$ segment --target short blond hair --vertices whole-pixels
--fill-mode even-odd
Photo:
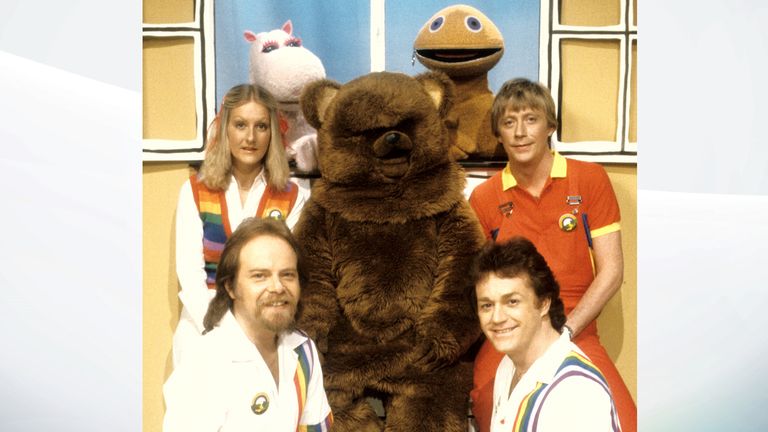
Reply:
[[[494,136],[499,137],[499,121],[503,116],[507,108],[517,111],[528,108],[541,111],[545,114],[549,127],[556,129],[558,125],[557,116],[554,101],[548,88],[541,84],[524,78],[517,78],[505,82],[495,97],[492,107],[491,116],[491,125]]]

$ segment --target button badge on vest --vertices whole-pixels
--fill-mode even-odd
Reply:
[[[575,215],[568,213],[564,213],[559,219],[559,226],[562,231],[567,232],[573,231],[577,225],[577,221]]]
[[[266,211],[266,216],[273,219],[280,220],[285,219],[281,210],[277,208],[272,208],[274,209],[268,209],[267,213]]]
[[[253,399],[251,406],[252,411],[257,415],[260,415],[267,411],[269,404],[269,400],[266,393],[258,393]]]

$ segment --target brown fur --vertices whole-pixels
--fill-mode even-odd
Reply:
[[[306,87],[301,100],[306,119],[318,130],[321,178],[316,181],[295,232],[306,253],[310,281],[302,290],[303,311],[297,324],[314,338],[323,357],[325,384],[335,419],[333,431],[381,431],[386,426],[378,419],[364,398],[373,392],[383,400],[387,412],[386,431],[466,431],[467,396],[471,385],[471,365],[459,359],[481,334],[468,297],[473,288],[467,274],[472,259],[484,239],[477,221],[463,196],[464,174],[460,167],[448,159],[450,140],[443,122],[453,99],[453,84],[443,73],[432,72],[413,78],[406,75],[382,72],[365,75],[342,86],[324,79]],[[398,145],[404,149],[396,155]]]

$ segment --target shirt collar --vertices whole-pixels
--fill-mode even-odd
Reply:
[[[224,341],[224,347],[230,351],[232,360],[253,360],[260,356],[257,349],[247,336],[234,316],[231,311],[227,311],[220,321],[216,331],[220,332],[220,336]]]
[[[550,178],[565,178],[567,174],[567,162],[565,157],[564,157],[554,150],[550,150],[554,158],[550,174]],[[503,190],[507,190],[517,185],[517,181],[512,173],[510,164],[508,162],[502,172],[502,186]]]
[[[220,321],[215,331],[219,331],[221,336],[225,341],[225,345],[230,351],[232,359],[242,361],[254,360],[260,356],[258,350],[254,344],[250,341],[231,311],[228,310]],[[295,331],[291,332],[285,332],[279,336],[278,343],[278,349],[285,347],[292,350],[306,341],[309,338],[301,332]]]
[[[263,165],[259,173],[255,178],[253,183],[252,183],[250,191],[253,191],[258,185],[262,184],[266,184],[266,175],[265,168]],[[234,176],[234,174],[230,174],[230,178],[229,189],[237,191],[238,189],[237,182]]]
[[[550,345],[541,357],[535,361],[526,374],[530,375],[533,380],[547,384],[551,383],[553,377],[562,363],[565,356],[571,351],[577,349],[571,342],[569,336],[564,332],[556,341]]]

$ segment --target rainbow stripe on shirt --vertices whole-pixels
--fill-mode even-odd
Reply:
[[[190,179],[194,197],[198,208],[200,218],[203,224],[203,243],[204,267],[206,274],[206,283],[210,289],[215,289],[215,282],[216,270],[226,241],[231,233],[224,191],[212,191],[199,182],[194,174]]]
[[[602,386],[610,396],[610,391],[606,381],[599,369],[586,357],[572,350],[564,359],[554,376],[551,384],[538,383],[534,389],[527,395],[522,400],[513,424],[512,431],[517,432],[537,432],[539,415],[548,395],[563,380],[573,376],[581,376],[593,380]],[[612,431],[620,432],[618,416],[611,397]]]
[[[328,432],[333,424],[333,417],[330,411],[328,415],[323,422],[317,424],[311,425],[299,425],[297,428],[297,432]]]
[[[296,390],[299,416],[298,414],[299,421],[301,421],[303,411],[307,398],[307,389],[313,370],[315,359],[311,346],[311,341],[308,339],[294,350],[297,354],[297,366],[294,378],[294,383]],[[333,417],[330,411],[325,419],[319,423],[315,424],[299,424],[297,427],[297,432],[328,432],[333,422]]]

